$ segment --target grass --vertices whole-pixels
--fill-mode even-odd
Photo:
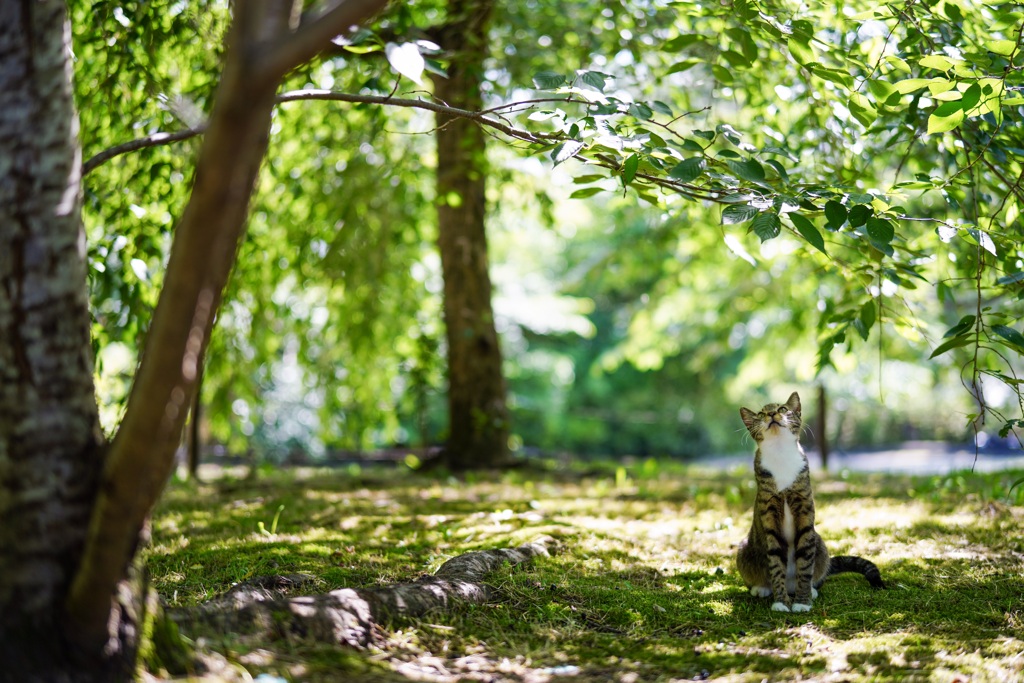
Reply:
[[[819,530],[834,554],[859,554],[876,561],[890,589],[873,592],[862,577],[845,574],[828,580],[809,614],[771,612],[767,601],[749,597],[733,566],[734,546],[747,532],[754,487],[749,469],[716,472],[649,460],[631,467],[597,466],[586,472],[511,473],[462,479],[426,477],[406,470],[333,472],[306,470],[272,473],[252,482],[223,478],[208,484],[173,483],[154,517],[148,560],[158,590],[171,606],[195,605],[226,590],[232,583],[260,575],[305,572],[318,577],[317,591],[411,581],[465,551],[521,544],[543,534],[559,538],[565,550],[526,567],[496,572],[490,580],[503,598],[498,602],[386,625],[387,645],[362,653],[303,640],[256,642],[227,634],[208,645],[253,676],[266,672],[293,681],[515,680],[522,681],[820,680],[825,681],[1024,681],[1024,485],[1009,490],[1022,473],[920,477],[845,474],[815,479]]]

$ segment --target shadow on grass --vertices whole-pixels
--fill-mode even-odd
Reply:
[[[297,681],[337,680],[340,671],[352,673],[345,680],[452,680],[459,677],[609,681],[630,670],[648,679],[729,677],[743,681],[830,677],[851,681],[944,678],[949,671],[978,680],[1022,680],[1024,565],[1024,511],[1003,501],[1014,474],[928,478],[871,475],[816,481],[820,527],[832,552],[862,554],[877,562],[890,589],[872,592],[862,577],[847,574],[829,579],[810,613],[782,614],[747,593],[733,567],[734,544],[742,538],[753,495],[744,474],[691,478],[673,471],[634,479],[609,469],[608,475],[528,482],[491,478],[469,483],[399,474],[389,481],[285,480],[278,486],[224,489],[210,486],[173,491],[155,519],[150,564],[159,590],[166,596],[179,589],[179,604],[195,603],[255,575],[307,572],[319,578],[318,591],[411,581],[449,557],[476,548],[514,544],[539,533],[559,533],[569,552],[520,569],[497,572],[489,581],[502,594],[501,602],[386,625],[387,646],[371,657],[308,641],[225,644],[251,671],[275,672]],[[283,504],[275,534],[260,534],[258,521],[267,529]]]

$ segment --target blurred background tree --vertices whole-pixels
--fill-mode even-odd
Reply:
[[[813,414],[812,387],[823,384],[833,399],[827,436],[849,447],[915,438],[966,439],[977,429],[1006,436],[1019,424],[1021,229],[1020,34],[1024,19],[1016,5],[830,3],[794,10],[774,2],[709,4],[653,0],[538,1],[494,5],[479,88],[484,109],[535,99],[558,99],[496,112],[523,129],[562,136],[546,147],[507,140],[487,145],[487,237],[510,415],[510,451],[689,457],[743,449],[735,409],[800,389]],[[435,123],[430,115],[407,108],[311,101],[279,105],[267,165],[244,247],[213,339],[204,387],[204,435],[234,454],[250,452],[276,460],[386,447],[442,444],[449,440],[442,266],[437,249]],[[76,6],[76,54],[85,157],[142,134],[195,127],[205,116],[227,16],[224,6],[104,3]],[[185,197],[195,144],[187,141],[123,155],[87,176],[87,204],[97,352],[108,421],[115,419],[166,258],[170,220]],[[397,4],[372,27],[292,76],[285,89],[317,88],[355,94],[431,98],[386,48],[407,46],[439,83],[454,57],[439,30],[459,13],[440,1]]]

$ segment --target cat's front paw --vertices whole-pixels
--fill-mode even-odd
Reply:
[[[771,611],[786,612],[791,612],[790,607],[783,602],[779,601],[773,603],[771,607]]]
[[[760,598],[766,598],[771,597],[772,593],[771,589],[765,586],[754,586],[750,588],[750,593],[753,597]]]
[[[813,606],[811,604],[794,603],[791,607],[791,612],[809,612]]]

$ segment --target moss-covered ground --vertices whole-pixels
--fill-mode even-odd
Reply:
[[[731,558],[749,525],[754,483],[749,468],[721,472],[647,460],[628,466],[590,466],[587,471],[534,470],[457,478],[422,475],[405,469],[265,472],[255,479],[218,478],[204,484],[173,482],[154,518],[148,561],[157,588],[170,606],[193,606],[252,576],[301,572],[317,576],[317,591],[411,581],[465,551],[518,545],[545,534],[561,541],[561,553],[491,575],[501,601],[385,625],[386,645],[365,652],[298,639],[262,643],[228,634],[204,645],[226,656],[237,671],[295,681],[660,681],[683,680],[760,681],[1024,681],[1024,485],[1011,488],[1022,472],[921,477],[843,474],[815,476],[818,528],[834,554],[859,554],[877,562],[889,589],[874,592],[857,574],[830,578],[810,613],[780,614],[746,592]]]

